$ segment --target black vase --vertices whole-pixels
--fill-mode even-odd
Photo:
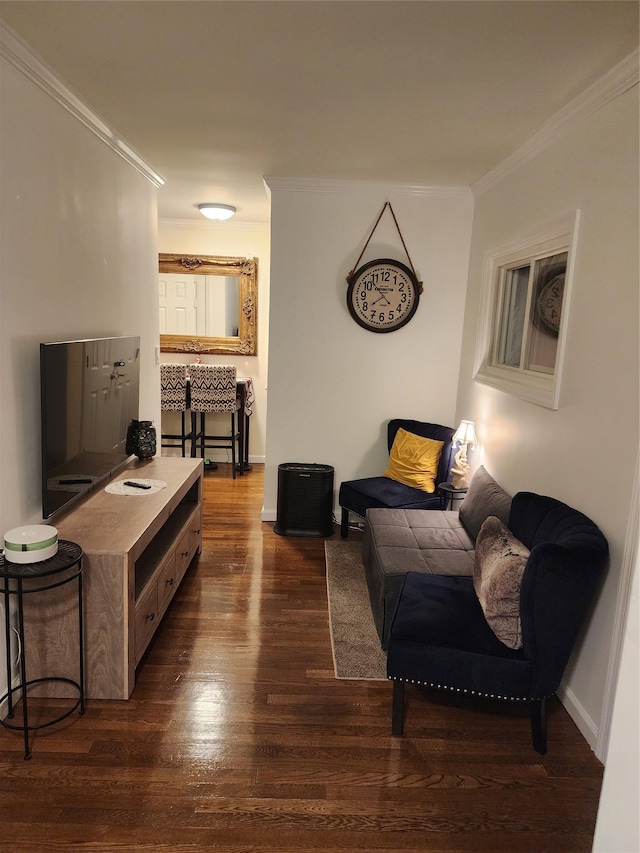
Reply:
[[[126,451],[127,455],[135,454],[140,459],[152,458],[156,453],[156,431],[152,421],[146,421],[132,420],[127,430],[126,445]]]

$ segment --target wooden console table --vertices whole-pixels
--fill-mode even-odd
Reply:
[[[135,670],[171,601],[192,559],[201,549],[203,463],[201,459],[156,456],[152,460],[132,461],[110,483],[137,477],[165,481],[166,487],[154,493],[137,496],[110,494],[102,487],[56,524],[60,537],[77,542],[83,549],[85,656],[85,697],[94,699],[128,699],[135,685]],[[30,679],[51,668],[48,657],[56,646],[47,639],[48,613],[30,614],[27,622],[34,636],[28,636]],[[64,620],[72,605],[61,588],[58,600],[46,605]],[[76,650],[69,650],[69,661],[56,659],[58,664],[73,666],[71,651],[77,656]]]

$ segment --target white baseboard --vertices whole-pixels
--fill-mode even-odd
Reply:
[[[574,692],[562,681],[557,692],[557,696],[593,751],[595,752],[598,740],[598,727],[588,714],[577,698]]]
[[[226,463],[231,463],[231,452],[223,449],[207,449],[205,452],[205,457],[215,462]],[[179,448],[177,450],[173,449],[163,449],[162,456],[169,456],[180,457],[181,453]],[[250,464],[264,464],[265,460],[265,456],[254,456],[250,455],[248,460]],[[200,458],[199,456],[195,458]]]

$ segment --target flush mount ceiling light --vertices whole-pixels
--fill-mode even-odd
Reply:
[[[236,212],[236,208],[230,205],[214,203],[204,203],[198,204],[198,208],[204,216],[212,220],[226,220],[231,218]]]

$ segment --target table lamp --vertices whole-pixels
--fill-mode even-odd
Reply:
[[[467,460],[467,445],[471,444],[475,447],[477,442],[474,422],[469,420],[462,420],[453,437],[452,443],[460,445],[459,449],[454,458],[454,465],[451,470],[451,482],[454,488],[459,489],[467,489],[469,485],[470,475],[470,467]]]

